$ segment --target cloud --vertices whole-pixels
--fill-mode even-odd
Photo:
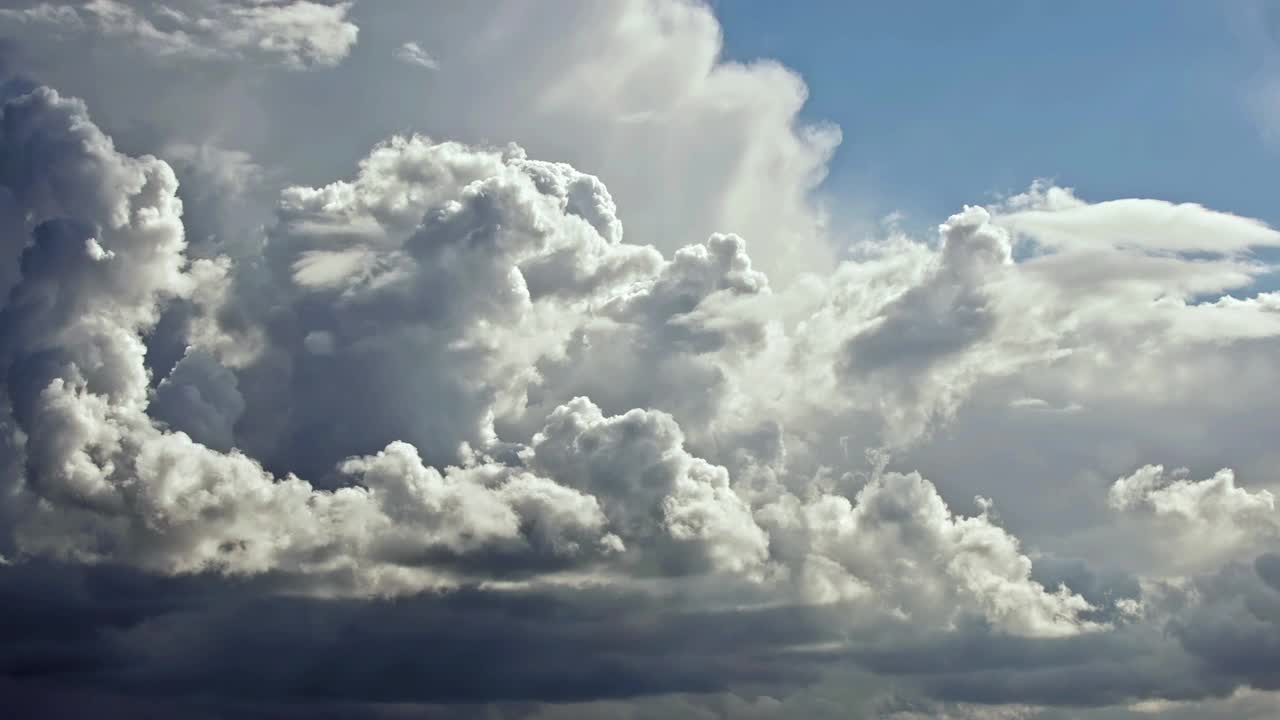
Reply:
[[[1190,523],[1202,524],[1272,519],[1276,508],[1274,496],[1267,490],[1252,492],[1236,486],[1233,471],[1223,468],[1211,478],[1200,481],[1185,480],[1186,470],[1175,471],[1172,478],[1166,478],[1164,467],[1147,465],[1130,476],[1118,479],[1109,491],[1109,501],[1117,510],[1147,506],[1158,515],[1171,516]]]
[[[999,223],[1014,232],[1032,236],[1041,247],[1079,251],[1110,247],[1138,252],[1211,253],[1232,255],[1254,248],[1280,246],[1280,233],[1257,220],[1213,211],[1193,203],[1175,204],[1155,199],[1123,199],[1090,204],[1076,198],[1071,190],[1049,185],[1037,185],[1027,192],[1007,200],[1009,211],[1000,215]]]
[[[1167,472],[1163,466],[1147,465],[1127,476],[1117,479],[1108,491],[1108,503],[1116,510],[1149,514],[1165,536],[1168,552],[1179,556],[1180,565],[1213,567],[1235,559],[1255,548],[1266,547],[1280,538],[1280,512],[1277,508],[1274,494],[1266,489],[1251,490],[1237,485],[1234,471],[1224,468],[1204,480],[1190,480],[1186,468]]]
[[[22,8],[8,8],[0,9],[0,19],[25,24],[46,24],[79,29],[82,23],[81,17],[74,6],[68,5],[58,5],[47,3]]]
[[[492,424],[502,399],[470,384],[486,362],[498,378],[568,339],[584,306],[644,326],[689,312],[717,293],[756,295],[769,289],[736,236],[715,236],[658,264],[653,250],[623,245],[606,189],[569,167],[528,160],[517,148],[495,151],[402,138],[374,150],[356,182],[286,191],[274,260],[282,301],[302,327],[333,328],[325,353],[315,354],[316,343],[278,344],[275,357],[348,386],[377,363],[433,352],[445,373],[420,385],[424,428],[454,427],[454,448],[427,434],[418,437],[460,464],[438,471],[411,444],[392,438],[377,454],[357,455],[337,444],[338,472],[354,481],[324,491],[290,473],[277,479],[238,449],[237,421],[248,412],[263,417],[214,346],[190,350],[150,394],[142,341],[167,298],[191,298],[200,282],[186,263],[173,175],[162,161],[121,156],[91,123],[82,106],[45,89],[10,99],[4,117],[40,127],[11,141],[18,157],[62,147],[65,165],[82,170],[69,187],[26,177],[8,182],[42,190],[28,197],[36,242],[24,250],[20,278],[3,310],[13,416],[23,433],[29,519],[13,528],[18,552],[91,562],[127,562],[155,572],[253,574],[289,568],[304,574],[351,575],[355,594],[395,593],[576,567],[601,578],[727,573],[748,584],[786,581],[792,573],[836,590],[836,601],[864,595],[880,580],[879,555],[902,555],[892,533],[871,557],[844,556],[840,545],[872,542],[884,519],[899,528],[903,509],[929,508],[910,522],[935,543],[903,586],[868,593],[891,609],[928,622],[945,622],[954,611],[973,612],[1016,634],[1070,634],[1089,627],[1073,618],[1089,606],[1064,588],[1053,594],[1029,579],[1029,563],[1011,539],[982,519],[955,519],[924,479],[886,476],[858,495],[856,508],[843,498],[825,495],[804,503],[787,492],[756,508],[734,488],[727,469],[687,452],[681,427],[668,413],[636,409],[610,417],[584,397],[554,407],[527,445],[497,441]],[[306,393],[275,399],[313,442],[323,421],[350,416],[358,407],[347,397],[342,411]],[[404,415],[384,413],[406,388],[389,384],[383,396],[364,386],[366,427],[414,437]],[[337,238],[362,243],[368,262],[329,266],[320,277],[290,257],[313,258]],[[936,606],[901,608],[907,596],[942,576],[960,580],[963,592]],[[526,266],[572,280],[535,298],[520,270]],[[698,355],[703,342],[690,326],[676,326],[664,340]],[[757,508],[789,539],[781,556],[771,556],[771,535],[756,521]],[[38,204],[80,217],[38,219]],[[83,243],[90,231],[102,236],[106,249],[90,252]],[[434,410],[440,391],[455,399],[443,417]],[[378,435],[352,436],[337,424],[352,449]],[[987,557],[969,556],[963,548],[976,541],[987,547]],[[461,424],[459,399],[470,402],[472,425]],[[514,356],[497,339],[526,338]],[[112,282],[132,262],[132,283]],[[75,194],[97,193],[99,203],[76,201]]]
[[[409,3],[308,4],[310,14],[284,14],[283,4],[167,4],[192,19],[231,17],[233,9],[278,14],[298,31],[285,37],[325,45],[292,47],[286,39],[263,48],[251,43],[216,52],[242,61],[210,63],[140,62],[129,37],[103,34],[92,47],[49,41],[47,36],[13,24],[14,55],[41,71],[41,81],[86,99],[105,128],[119,138],[137,136],[139,153],[178,144],[213,145],[248,153],[263,168],[287,168],[274,178],[269,197],[290,184],[314,184],[345,175],[362,150],[394,134],[422,134],[481,146],[515,141],[536,157],[564,161],[607,182],[631,241],[669,253],[716,232],[733,232],[751,240],[755,264],[780,283],[805,270],[826,272],[837,255],[826,239],[826,217],[814,193],[840,140],[839,128],[800,116],[809,92],[799,75],[771,61],[740,63],[723,59],[721,30],[710,10],[700,2],[629,0],[602,7],[567,2],[547,12],[513,1],[488,9],[466,4],[431,6]],[[448,64],[448,72],[433,73],[429,84],[367,81],[405,40],[405,28],[413,28],[413,42]],[[308,66],[325,65],[322,82],[301,82],[296,73],[261,73],[259,61],[290,62],[292,56]],[[85,66],[120,74],[130,82],[110,86],[88,82]],[[372,52],[350,54],[356,25]],[[150,5],[136,5],[135,15],[151,18]],[[188,29],[189,38],[207,46],[206,37]],[[340,63],[338,38],[346,38],[351,34]],[[358,88],[358,98],[336,88]],[[216,26],[250,22],[227,19]]]
[[[434,58],[425,50],[415,42],[405,42],[396,49],[395,58],[404,63],[420,67],[430,70],[435,70],[439,68],[438,61]]]
[[[0,482],[0,590],[12,615],[0,630],[0,691],[38,708],[67,693],[107,707],[185,709],[207,697],[209,713],[332,711],[437,715],[620,716],[1119,717],[1151,710],[1233,712],[1273,685],[1277,580],[1273,464],[1275,356],[1280,329],[1275,293],[1256,291],[1277,233],[1259,221],[1143,197],[1092,202],[1040,182],[1018,197],[952,214],[932,237],[911,237],[895,224],[836,263],[814,194],[838,133],[797,120],[805,85],[785,67],[722,61],[718,24],[702,4],[578,5],[557,22],[513,5],[459,45],[474,10],[452,10],[420,41],[450,59],[436,121],[466,141],[364,125],[329,135],[288,120],[298,94],[262,105],[270,133],[199,125],[202,102],[146,117],[175,131],[115,134],[129,90],[93,107],[34,82],[0,83]],[[351,49],[255,34],[296,2],[160,10],[103,3],[73,8],[78,23],[111,22],[230,56],[303,65],[335,64]],[[289,75],[300,94],[317,82],[332,96],[360,52],[326,75]],[[316,16],[375,28],[356,6],[326,5]],[[31,4],[3,18],[41,26],[64,14]],[[282,127],[318,164],[295,163],[278,147]],[[302,104],[322,128],[350,117]],[[1145,464],[1158,457],[1195,469],[1184,474]]]
[[[4,10],[0,19],[27,25],[48,25],[59,30],[90,31],[121,37],[149,54],[212,59],[255,54],[275,60],[292,69],[336,65],[348,54],[356,41],[358,28],[345,19],[352,4],[301,0],[279,3],[263,3],[250,0],[222,0],[206,5],[185,3],[171,4],[142,3],[133,4],[117,0],[95,0],[82,4],[43,3],[25,8]]]

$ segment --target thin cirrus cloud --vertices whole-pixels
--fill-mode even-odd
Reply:
[[[488,140],[399,131],[350,149],[341,135],[307,147],[339,170],[323,175],[289,165],[289,152],[247,152],[262,126],[131,130],[108,97],[99,107],[22,76],[0,82],[0,428],[0,594],[11,620],[0,632],[0,703],[29,715],[176,713],[198,708],[254,716],[384,716],[389,705],[419,717],[1013,717],[1262,717],[1274,696],[1280,621],[1277,521],[1268,437],[1280,423],[1273,400],[1280,300],[1256,287],[1279,236],[1263,223],[1194,204],[1133,197],[1098,201],[1044,182],[1002,202],[958,208],[931,237],[910,237],[894,225],[832,262],[823,207],[813,196],[839,132],[796,120],[807,87],[777,63],[735,64],[718,59],[718,26],[708,7],[681,2],[562,8],[580,42],[547,50],[526,7],[506,5],[475,32],[476,48],[525,74],[501,90],[528,115],[485,117]],[[0,15],[9,26],[66,34],[77,23],[108,23],[214,49],[228,69],[270,62],[347,78],[351,42],[380,43],[376,19],[345,3],[227,3],[186,11],[99,2],[68,9],[36,3]],[[441,129],[474,110],[447,103],[468,56],[437,87]],[[447,52],[450,23],[478,23],[475,14],[418,8],[446,29],[422,43]],[[349,44],[292,43],[292,30],[321,18]],[[207,52],[163,52],[161,62],[208,63]],[[283,106],[263,99],[268,125],[286,125]],[[563,146],[575,165],[530,149]],[[308,84],[297,72],[270,81]]]

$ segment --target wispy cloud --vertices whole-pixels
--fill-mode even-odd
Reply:
[[[399,60],[407,64],[413,65],[432,70],[439,69],[439,62],[416,42],[405,42],[395,50],[395,57]]]
[[[39,24],[126,38],[138,48],[152,55],[226,59],[254,55],[270,58],[294,69],[336,65],[346,57],[356,42],[358,27],[346,19],[351,3],[330,4],[306,0],[272,3],[226,0],[193,6],[186,11],[166,4],[154,3],[129,4],[118,0],[92,0],[79,6],[45,2],[27,8],[0,10],[0,20],[28,25]]]

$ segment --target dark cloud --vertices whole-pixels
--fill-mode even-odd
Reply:
[[[284,580],[268,578],[234,584],[215,577],[165,578],[113,566],[91,567],[26,563],[0,568],[0,593],[9,609],[2,627],[4,673],[15,686],[73,685],[126,696],[216,697],[228,701],[455,703],[528,700],[559,701],[722,690],[734,683],[793,683],[814,675],[814,667],[777,661],[787,646],[823,638],[822,613],[797,607],[709,613],[651,604],[618,592],[488,592],[476,589],[382,600],[346,600],[280,596],[272,592]]]

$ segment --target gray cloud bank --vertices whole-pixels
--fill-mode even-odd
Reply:
[[[705,131],[703,112],[749,100],[762,110],[732,142],[757,154],[687,181],[690,196],[719,198],[717,213],[678,210],[681,237],[624,231],[624,213],[602,178],[508,145],[391,134],[333,180],[285,183],[252,155],[191,138],[164,137],[163,159],[119,149],[81,101],[18,77],[0,83],[0,499],[1,700],[29,715],[136,714],[586,717],[1016,717],[1245,716],[1280,691],[1280,527],[1271,449],[1280,297],[1251,288],[1270,268],[1254,250],[1280,245],[1280,232],[1249,218],[1146,198],[1088,202],[1069,189],[1036,183],[1025,194],[955,213],[932,238],[874,237],[836,263],[812,192],[839,133],[794,124],[804,84],[779,66],[720,63],[715,19],[701,5],[671,3],[580,16],[625,36],[615,46],[637,81],[674,46],[698,49],[691,88],[614,84],[585,64],[565,69],[541,98],[552,105],[592,87],[674,145]],[[356,43],[346,3],[222,3],[185,11],[96,2],[6,9],[0,21],[67,32],[93,22],[167,36],[161,57],[182,38],[184,62],[280,61],[292,71],[338,64]],[[744,235],[700,231],[710,222],[740,221]],[[762,180],[756,160],[782,169]],[[661,169],[636,159],[640,178]]]

